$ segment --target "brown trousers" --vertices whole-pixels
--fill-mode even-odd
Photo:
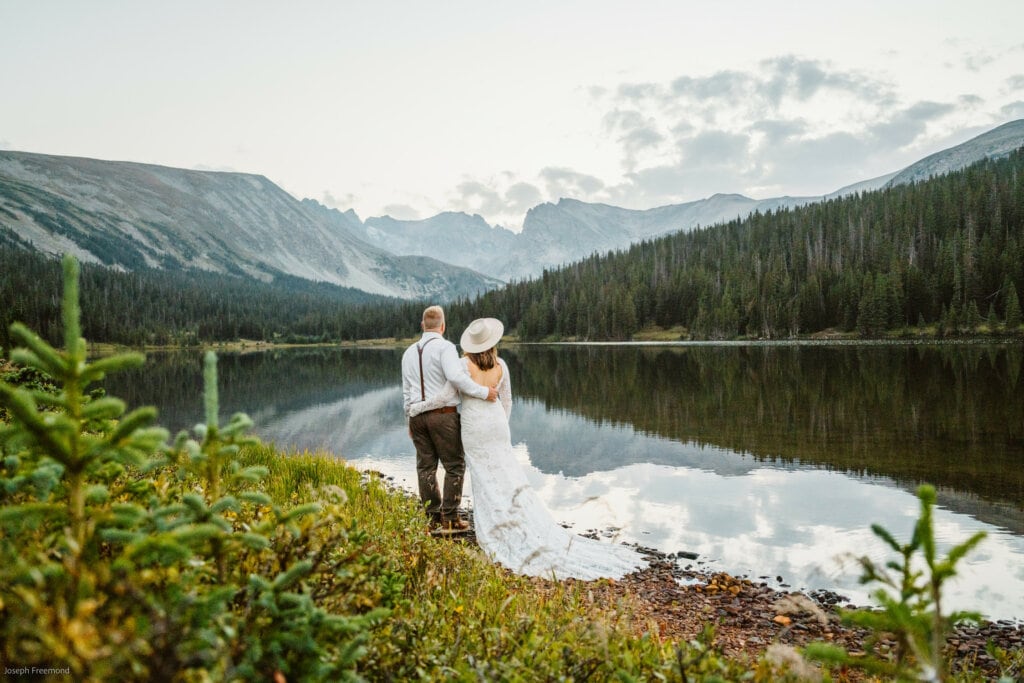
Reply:
[[[443,413],[429,412],[412,417],[409,424],[412,438],[416,451],[416,461],[420,499],[425,506],[428,516],[437,521],[456,518],[461,500],[466,465],[461,437],[460,415],[456,412]],[[437,469],[439,461],[445,470],[443,495],[438,492]]]

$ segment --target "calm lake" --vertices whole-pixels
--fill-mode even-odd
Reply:
[[[940,506],[935,519],[941,552],[980,529],[989,536],[963,563],[961,575],[951,584],[945,609],[978,609],[991,619],[1024,619],[1024,350],[1018,345],[778,344],[528,345],[501,349],[510,367],[514,400],[511,428],[517,455],[536,489],[557,518],[581,532],[597,530],[613,541],[634,542],[666,552],[696,552],[698,559],[681,563],[806,590],[833,589],[860,605],[869,602],[852,555],[891,558],[868,527],[880,522],[902,542],[908,541],[919,509],[914,490],[923,481],[937,486]],[[360,468],[381,471],[409,490],[415,489],[414,454],[402,413],[399,369],[401,349],[317,349],[221,354],[219,364],[222,415],[243,410],[255,420],[257,435],[286,449],[328,451]],[[157,405],[163,425],[175,432],[202,420],[200,353],[150,354],[145,370],[109,377],[106,390],[134,405]],[[469,480],[464,503],[472,502]]]

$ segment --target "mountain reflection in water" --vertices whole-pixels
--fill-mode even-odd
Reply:
[[[990,536],[966,561],[962,576],[951,585],[949,608],[978,608],[992,618],[1024,618],[1024,392],[1020,391],[1021,348],[1013,346],[884,346],[525,346],[501,351],[509,363],[515,397],[511,427],[517,453],[533,484],[557,518],[579,530],[616,528],[615,539],[673,551],[697,552],[705,566],[755,578],[782,576],[792,587],[834,589],[860,602],[866,600],[853,562],[835,559],[852,553],[887,557],[868,527],[877,521],[901,538],[908,537],[917,514],[916,485],[927,480],[939,488],[938,537],[945,548],[984,528]],[[380,470],[410,490],[415,486],[413,451],[402,416],[398,349],[304,349],[220,356],[221,412],[247,411],[262,438],[287,448],[330,451],[361,467]],[[201,419],[199,354],[151,355],[145,372],[109,378],[108,391],[134,405],[157,404],[164,424],[176,431]]]

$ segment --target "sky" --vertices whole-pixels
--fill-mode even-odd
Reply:
[[[1024,115],[1024,3],[1019,0],[901,0],[894,2],[563,0],[400,2],[216,0],[132,1],[0,0],[0,149],[150,163],[184,168],[262,174],[292,194],[366,217],[384,215],[413,220],[452,210],[482,215],[489,223],[519,231],[528,208],[564,197],[641,209],[736,192],[755,198],[819,195],[900,169],[923,157]]]

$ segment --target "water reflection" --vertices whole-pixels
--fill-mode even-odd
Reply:
[[[691,347],[676,349],[526,347],[507,352],[516,396],[511,427],[517,453],[535,487],[557,518],[580,530],[618,528],[619,539],[673,551],[697,552],[706,566],[756,578],[781,576],[794,587],[835,589],[860,602],[865,598],[856,582],[857,569],[834,558],[851,553],[887,556],[868,529],[877,521],[901,537],[909,535],[918,507],[912,491],[920,480],[938,484],[942,508],[935,523],[945,548],[982,528],[991,535],[973,555],[950,595],[951,608],[979,608],[994,618],[1024,617],[1024,494],[1019,348],[857,347],[853,348]],[[283,446],[337,453],[358,466],[381,470],[411,490],[415,484],[412,447],[405,430],[398,379],[399,351],[349,349],[226,355],[220,361],[223,412],[245,410],[255,419],[259,436]],[[200,419],[198,354],[153,357],[147,372],[108,382],[109,391],[135,404],[155,403],[168,427],[183,428]]]
[[[867,525],[878,520],[901,537],[909,537],[918,509],[912,495],[883,481],[874,482],[822,470],[785,471],[759,468],[740,478],[725,478],[711,472],[654,465],[632,465],[613,472],[596,473],[576,480],[543,474],[534,478],[546,502],[577,528],[586,528],[595,522],[621,525],[623,537],[670,551],[685,550],[698,553],[707,566],[774,582],[776,575],[795,587],[833,589],[862,604],[868,599],[856,580],[858,571],[853,562],[840,560],[847,556],[867,554],[877,559],[888,558],[885,548],[871,535]],[[934,520],[943,549],[982,528],[991,533],[981,550],[966,560],[962,575],[948,593],[948,604],[958,608],[982,607],[990,614],[1003,617],[1024,615],[1024,575],[1021,571],[1024,549],[1021,539],[964,515],[939,509]],[[600,495],[600,507],[587,502]]]
[[[517,353],[513,373],[521,393],[601,424],[619,425],[672,440],[712,446],[775,463],[810,463],[825,467],[890,476],[906,482],[927,481],[969,491],[986,499],[1024,506],[1024,397],[1019,386],[1021,347],[961,346],[904,346],[572,347],[527,347]],[[554,451],[547,467],[569,474],[625,464],[620,455],[608,452],[606,461],[577,460],[565,449]]]
[[[529,434],[549,436],[539,439],[525,438],[515,449],[532,485],[558,520],[580,531],[616,529],[616,540],[637,543],[667,552],[698,552],[700,566],[811,590],[821,588],[836,590],[861,605],[869,598],[856,579],[860,571],[850,557],[867,554],[877,560],[888,559],[887,549],[870,533],[869,525],[878,521],[906,541],[918,514],[918,502],[913,493],[889,478],[856,475],[796,464],[766,465],[749,456],[707,446],[669,442],[618,426],[596,424],[547,409],[537,401],[516,401],[511,432],[519,439],[519,425],[529,424]],[[951,586],[946,599],[951,609],[981,609],[992,618],[1022,618],[1024,607],[1024,537],[946,506],[935,513],[935,525],[942,552],[981,529],[990,536],[964,563],[961,575]],[[551,442],[565,445],[565,439],[585,433],[590,437],[577,450],[581,458],[601,452],[602,445],[616,453],[646,452],[672,464],[636,463],[575,476],[549,472],[537,466]],[[402,427],[396,427],[389,435],[351,451],[354,465],[384,472],[410,491],[416,489],[413,456]],[[964,494],[940,489],[940,502],[965,500]]]

